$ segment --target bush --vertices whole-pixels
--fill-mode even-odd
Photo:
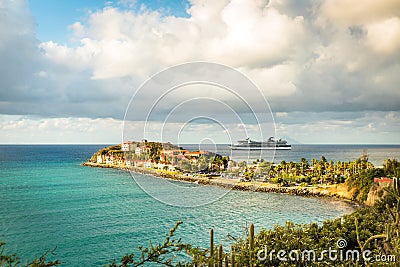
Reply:
[[[46,267],[57,266],[61,264],[62,264],[62,262],[58,260],[53,261],[49,261],[46,259],[49,253],[50,254],[54,254],[55,250],[48,250],[44,253],[38,258],[31,261],[28,261],[26,264],[22,265],[21,264],[20,258],[14,253],[5,253],[5,242],[1,241],[0,242],[0,266],[15,267]]]

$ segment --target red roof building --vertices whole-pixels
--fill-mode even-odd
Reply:
[[[393,182],[393,179],[385,177],[381,177],[379,178],[374,178],[374,183],[389,183]]]

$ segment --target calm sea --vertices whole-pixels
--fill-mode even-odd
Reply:
[[[289,220],[299,223],[318,222],[352,212],[353,208],[347,204],[336,200],[310,198],[273,194],[232,191],[214,203],[195,208],[173,207],[157,201],[143,192],[127,172],[111,169],[103,169],[84,167],[79,164],[85,161],[103,145],[1,145],[0,151],[0,235],[8,243],[7,248],[21,256],[23,260],[39,256],[43,251],[57,247],[55,258],[62,260],[65,266],[101,266],[111,259],[133,251],[139,245],[147,245],[150,240],[161,242],[170,228],[180,219],[184,222],[177,234],[185,242],[207,247],[209,228],[215,228],[215,241],[227,244],[233,241],[227,238],[228,233],[236,237],[245,235],[245,226],[254,221],[258,231],[261,227],[269,228],[276,224],[283,224]],[[293,151],[277,154],[276,159],[283,158],[288,161],[302,158],[319,158],[323,155],[332,160],[351,160],[357,158],[367,147],[370,158],[379,165],[387,157],[400,157],[400,146],[307,146],[293,146]],[[210,194],[219,194],[221,189],[216,187],[209,187]],[[172,195],[176,192],[162,192]]]

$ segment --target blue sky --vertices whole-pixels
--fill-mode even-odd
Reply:
[[[400,144],[400,75],[400,2],[391,0],[374,1],[332,0],[319,1],[309,0],[299,1],[237,0],[145,1],[123,0],[118,1],[16,0],[0,0],[0,61],[8,64],[0,64],[0,143],[121,143],[125,112],[135,91],[153,75],[170,67],[189,62],[214,62],[234,69],[251,79],[268,102],[275,121],[276,136],[304,143],[323,143]],[[234,119],[252,115],[237,100],[217,90],[200,86],[186,86],[179,93],[167,95],[152,115],[150,139],[158,140],[162,137],[173,140],[175,129],[185,129],[181,143],[195,143],[207,137],[217,143],[225,143],[223,128],[213,124],[213,116],[220,118],[235,138],[244,138],[243,125]],[[142,139],[148,110],[165,91],[149,87],[133,102],[130,120],[130,138]],[[238,95],[248,101],[254,113],[266,110],[261,96],[231,85]],[[189,69],[183,74],[167,77],[172,81],[181,75],[191,77],[207,72],[212,78],[212,69]],[[207,122],[188,118],[205,115],[212,117]],[[214,103],[230,107],[236,114],[232,114]],[[251,122],[247,127],[248,134],[258,126]],[[181,109],[184,103],[190,103],[186,110]],[[204,98],[215,100],[205,104]],[[203,99],[194,104],[193,99]]]
[[[90,10],[102,9],[106,1],[93,0],[73,1],[63,1],[41,0],[29,0],[30,8],[37,24],[36,30],[38,39],[43,41],[50,40],[61,43],[65,43],[68,42],[68,36],[70,32],[67,27],[75,21],[84,20]]]
[[[138,11],[143,4],[150,10],[160,10],[163,14],[181,17],[187,17],[186,9],[190,6],[190,2],[183,0],[164,1],[160,0],[151,1],[147,0],[137,1],[115,1],[93,0],[66,1],[42,0],[29,0],[29,5],[37,24],[37,38],[42,41],[52,40],[58,43],[65,44],[70,43],[71,30],[67,27],[76,21],[85,21],[89,13],[102,9],[107,6],[116,5],[123,10],[133,10]]]

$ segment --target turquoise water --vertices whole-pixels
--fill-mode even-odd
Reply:
[[[142,191],[127,172],[111,169],[101,169],[79,166],[94,152],[103,146],[87,145],[83,146],[0,146],[0,234],[8,244],[7,248],[19,254],[24,260],[39,256],[43,251],[57,247],[55,258],[62,260],[65,266],[101,266],[113,258],[118,258],[126,253],[133,252],[138,245],[147,245],[150,240],[161,242],[170,228],[180,219],[184,222],[179,229],[177,235],[185,242],[207,247],[209,228],[215,228],[215,241],[229,244],[228,233],[236,237],[244,235],[246,225],[254,222],[258,231],[261,227],[270,228],[277,224],[282,224],[289,220],[299,223],[318,222],[352,212],[353,208],[347,204],[336,200],[310,198],[273,194],[232,191],[214,203],[196,208],[173,207],[157,201]],[[210,195],[220,194],[222,189],[209,186]],[[166,193],[174,195],[175,191]]]

